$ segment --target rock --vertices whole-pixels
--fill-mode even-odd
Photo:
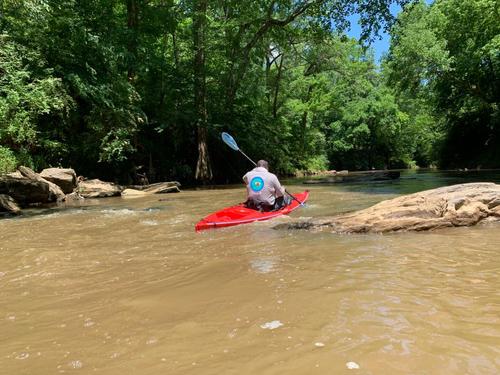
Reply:
[[[259,326],[263,329],[266,329],[273,330],[278,328],[284,325],[281,321],[277,320],[272,321],[268,322],[267,322]]]
[[[74,192],[70,194],[67,194],[65,200],[67,203],[72,202],[79,202],[84,200],[85,198],[82,196],[77,192]]]
[[[48,183],[41,181],[33,180],[23,177],[20,178],[16,177],[4,176],[0,178],[0,194],[5,194],[10,196],[17,202],[22,205],[25,205],[33,203],[45,203],[49,202],[49,195],[50,195]]]
[[[3,212],[2,211],[17,215],[21,213],[21,211],[19,207],[13,198],[8,195],[2,194],[0,194],[0,212]]]
[[[68,194],[72,193],[77,186],[77,179],[75,171],[73,169],[53,168],[43,169],[39,176],[59,186],[64,193]]]
[[[417,231],[432,230],[447,227],[474,225],[482,221],[500,221],[500,185],[492,183],[468,183],[439,188],[383,201],[369,208],[355,212],[332,217],[279,225],[274,228],[297,229],[323,229],[338,233],[365,233],[370,232],[377,233],[401,231]]]
[[[351,361],[346,363],[346,367],[351,370],[352,369],[360,369],[360,366],[355,362],[354,362]]]
[[[180,192],[179,185],[180,187],[180,183],[176,181],[172,181],[174,182],[162,182],[149,185],[143,189],[141,190],[147,193],[154,194],[170,193],[175,192]]]
[[[19,166],[18,168],[18,172],[24,177],[29,179],[37,181],[41,180],[41,177],[31,169],[27,167],[23,166]]]
[[[121,194],[122,188],[114,183],[104,182],[98,179],[94,179],[92,180],[84,180],[79,183],[77,191],[82,197],[87,198],[97,198],[117,196]]]
[[[65,199],[65,195],[61,188],[55,184],[51,182],[46,180],[29,168],[24,166],[19,166],[18,171],[25,177],[31,180],[40,182],[48,184],[49,190],[49,195],[48,202],[61,201]]]
[[[123,190],[121,193],[122,197],[139,197],[147,195],[149,195],[150,194],[144,191],[133,189],[128,188],[128,189]]]
[[[16,171],[5,175],[7,176],[19,178],[22,178],[23,176],[17,169]]]

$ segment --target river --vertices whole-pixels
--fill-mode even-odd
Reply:
[[[208,213],[243,200],[243,186],[187,191],[170,195],[86,201],[86,206],[28,212],[24,217],[0,220],[0,374],[12,375],[69,373],[119,375],[198,374],[500,374],[500,223],[432,232],[379,235],[348,235],[273,230],[275,224],[303,218],[323,216],[370,206],[379,201],[407,193],[470,180],[500,182],[500,173],[455,174],[405,172],[399,181],[359,184],[307,185],[311,192],[309,203],[290,216],[266,222],[195,233],[194,224]],[[307,187],[298,181],[287,181],[288,191],[299,191]]]

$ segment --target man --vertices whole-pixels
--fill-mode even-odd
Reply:
[[[290,203],[290,199],[285,199],[285,189],[280,183],[276,175],[268,171],[269,167],[267,161],[263,160],[259,160],[256,167],[244,175],[243,178],[247,188],[247,196],[246,207],[262,211],[270,211],[278,209]]]

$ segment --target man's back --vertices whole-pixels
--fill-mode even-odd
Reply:
[[[263,204],[271,206],[275,204],[275,198],[283,196],[284,190],[276,176],[263,167],[257,167],[245,174],[243,179],[247,187],[247,198],[257,204]]]

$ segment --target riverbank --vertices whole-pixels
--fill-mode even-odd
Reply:
[[[134,197],[151,194],[160,194],[176,192],[180,192],[180,183],[175,181],[125,187],[109,182],[105,182],[97,179],[89,180],[81,176],[77,177],[75,170],[68,168],[51,168],[45,169],[38,174],[29,168],[20,166],[16,172],[0,176],[0,214],[11,215],[20,215],[22,212],[21,208],[38,207],[47,207],[51,204],[63,204],[69,202],[78,202],[82,203],[85,199],[100,198],[119,196]]]

